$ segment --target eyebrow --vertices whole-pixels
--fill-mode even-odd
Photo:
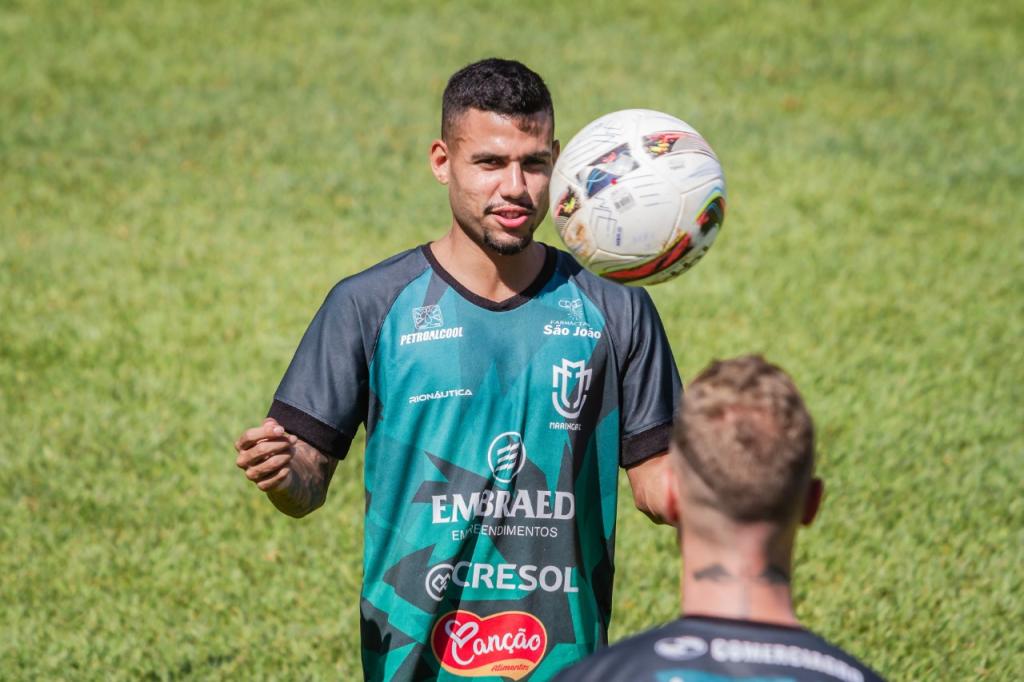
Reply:
[[[471,162],[475,162],[492,160],[507,161],[510,157],[497,153],[480,152],[473,154],[470,158]],[[523,160],[527,162],[545,162],[551,159],[552,155],[550,151],[545,150],[530,153],[524,156]]]

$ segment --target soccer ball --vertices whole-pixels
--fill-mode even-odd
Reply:
[[[722,167],[710,146],[693,127],[675,117],[653,110],[633,109],[611,113],[592,122],[575,135],[559,156],[551,181],[551,215],[563,241],[583,266],[603,277],[625,284],[646,285],[666,281],[688,270],[707,252],[721,227],[725,212],[725,185]]]

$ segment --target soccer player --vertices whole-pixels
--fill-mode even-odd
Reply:
[[[285,513],[299,517],[322,505],[337,462],[345,456],[360,424],[365,424],[365,524],[361,627],[363,672],[371,680],[455,679],[461,677],[544,680],[604,644],[610,615],[618,468],[626,468],[637,506],[656,519],[663,513],[650,494],[662,480],[680,382],[659,316],[645,291],[607,282],[585,271],[567,254],[531,239],[547,210],[549,181],[558,152],[551,99],[542,78],[518,62],[488,58],[454,73],[443,95],[441,137],[430,146],[430,167],[447,189],[453,218],[448,232],[435,241],[398,254],[335,285],[309,326],[275,395],[267,420],[237,440],[237,465]]]
[[[859,661],[800,626],[793,609],[791,589],[792,559],[797,528],[813,521],[822,498],[823,484],[814,474],[813,423],[795,386],[782,370],[755,355],[710,364],[689,386],[677,416],[664,495],[679,533],[684,569],[682,577],[682,617],[666,625],[615,644],[557,676],[560,682],[586,681],[615,682],[719,682],[727,680],[829,681],[858,682],[882,679]]]

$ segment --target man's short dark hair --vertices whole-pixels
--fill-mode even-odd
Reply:
[[[449,80],[443,95],[441,136],[447,141],[451,141],[457,119],[471,108],[517,118],[545,112],[554,120],[553,106],[549,90],[540,76],[518,61],[495,58],[488,58],[469,65],[456,72]]]

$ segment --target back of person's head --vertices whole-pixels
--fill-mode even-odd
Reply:
[[[691,503],[714,511],[736,522],[772,521],[785,523],[798,515],[814,469],[814,435],[813,422],[795,385],[785,372],[756,354],[712,363],[695,378],[685,393],[676,420],[673,438],[674,454],[682,468],[682,482]]]
[[[451,142],[458,118],[470,108],[516,118],[528,117],[542,112],[551,117],[552,129],[554,116],[552,101],[548,88],[540,76],[518,61],[495,58],[489,58],[468,65],[451,76],[443,94],[441,135],[444,140]]]

